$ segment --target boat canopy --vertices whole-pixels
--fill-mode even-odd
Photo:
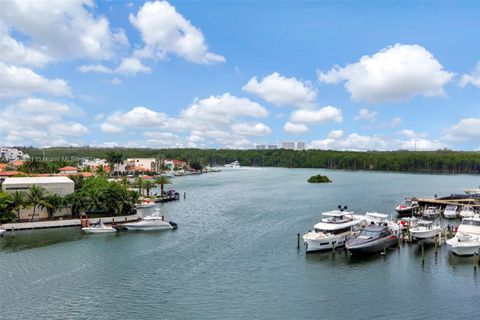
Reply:
[[[376,212],[367,212],[365,215],[365,217],[375,218],[382,219],[387,219],[389,216],[386,214],[384,214]]]
[[[353,215],[353,212],[349,211],[331,210],[333,211],[324,212],[323,211],[322,216],[327,217],[341,217],[351,215]]]

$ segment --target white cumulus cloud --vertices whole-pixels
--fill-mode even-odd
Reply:
[[[149,73],[151,72],[151,68],[144,65],[143,64],[139,59],[132,57],[128,58],[123,58],[121,63],[120,64],[115,70],[116,73],[118,73],[126,75],[134,75],[138,73]]]
[[[208,64],[221,62],[225,62],[225,58],[222,56],[209,51],[202,32],[176,11],[175,7],[165,1],[156,1],[152,2],[146,2],[139,10],[136,16],[131,13],[129,17],[130,21],[140,32],[145,45],[143,49],[137,51],[138,57],[150,57],[164,59],[170,52],[191,62],[202,64]]]
[[[336,140],[342,138],[344,134],[344,131],[342,130],[333,130],[329,132],[328,137],[328,138]]]
[[[458,84],[462,88],[469,84],[474,85],[472,86],[480,87],[480,61],[478,62],[477,62],[475,70],[470,74],[464,74]]]
[[[378,113],[375,111],[369,111],[368,109],[364,108],[359,110],[357,115],[354,118],[354,120],[363,120],[367,121],[374,122],[376,121],[376,117]]]
[[[295,134],[304,133],[308,131],[308,127],[307,126],[303,124],[299,124],[293,123],[288,121],[288,122],[285,123],[284,127],[283,127],[286,132],[294,133]]]
[[[380,51],[371,56],[365,55],[358,62],[350,64],[344,67],[336,66],[329,71],[319,73],[319,81],[326,83],[335,84],[345,81],[345,88],[351,95],[353,101],[366,101],[372,103],[405,101],[416,95],[429,96],[441,96],[445,95],[443,87],[454,78],[454,73],[446,71],[430,52],[420,45],[412,45],[396,44]]]
[[[48,79],[41,76],[30,69],[23,67],[18,67],[0,62],[0,78],[1,96],[23,96],[35,93],[40,93],[58,96],[71,96],[71,89],[67,82],[61,79]]]
[[[317,93],[310,83],[301,81],[293,77],[289,78],[283,76],[276,72],[275,72],[265,77],[259,82],[256,77],[252,77],[242,90],[256,95],[268,102],[278,106],[286,106],[311,107],[315,101]]]
[[[342,113],[341,109],[331,106],[327,106],[319,109],[301,109],[293,111],[289,120],[296,123],[320,123],[335,122],[339,123],[343,121]]]
[[[262,123],[249,124],[247,123],[240,123],[232,125],[233,134],[234,133],[239,135],[250,136],[262,136],[271,133],[271,129],[266,125]]]
[[[480,138],[480,118],[475,118],[471,117],[462,119],[457,123],[450,128],[444,130],[445,135],[441,138],[444,140],[449,141],[465,141],[474,139],[479,140]]]

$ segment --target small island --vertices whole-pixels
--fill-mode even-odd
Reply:
[[[308,180],[309,183],[331,183],[332,181],[326,176],[318,175],[314,175],[316,176],[311,176]]]

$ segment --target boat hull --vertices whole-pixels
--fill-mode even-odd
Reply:
[[[304,244],[306,249],[306,253],[322,252],[323,251],[332,250],[335,248],[345,247],[346,237],[344,236],[342,237],[336,237],[320,239],[313,239],[305,238],[304,236]]]
[[[122,225],[127,228],[130,231],[156,231],[173,229],[172,225],[166,222],[162,221],[150,222],[149,220],[148,222],[144,221],[143,221],[138,222],[126,223]]]
[[[113,228],[108,228],[102,229],[98,228],[98,229],[91,228],[85,227],[87,228],[82,228],[82,231],[89,234],[93,234],[108,233],[114,233],[117,231]]]
[[[457,216],[456,212],[444,212],[443,214],[446,219],[455,219]]]
[[[480,241],[459,241],[455,238],[453,238],[446,241],[447,244],[450,248],[453,253],[459,256],[470,256],[475,254],[476,253],[480,254]]]
[[[414,238],[418,240],[433,238],[439,235],[441,231],[440,229],[432,230],[416,230],[412,229],[410,230],[412,238]]]
[[[383,251],[385,247],[387,248],[395,246],[397,243],[397,237],[393,235],[383,238],[378,239],[368,242],[358,244],[354,244],[347,242],[346,247],[348,251],[355,255],[367,254],[371,254]]]

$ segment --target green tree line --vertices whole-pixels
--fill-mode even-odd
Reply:
[[[104,148],[82,147],[57,147],[42,149],[27,147],[19,149],[31,156],[40,158],[45,155],[48,159],[54,159],[58,161],[77,161],[81,158],[106,158],[114,151],[121,154],[123,158],[146,157],[161,159],[180,159],[191,163],[195,162],[204,165],[222,165],[237,160],[243,166],[306,168],[323,168],[357,170],[441,173],[480,173],[480,152],[455,151],[445,150],[417,152],[407,151],[387,151],[383,152],[375,151],[364,152],[319,150],[311,150],[297,151],[281,149],[273,150],[246,150],[212,149],[176,148],[168,149],[132,148]]]

